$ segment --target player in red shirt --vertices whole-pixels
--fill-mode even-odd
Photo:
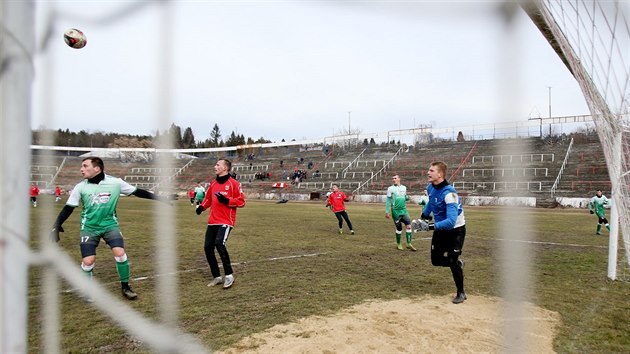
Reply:
[[[54,193],[55,197],[55,202],[57,202],[61,200],[61,190],[59,186],[56,186],[55,189]]]
[[[32,207],[37,207],[37,196],[39,195],[40,191],[36,184],[32,184],[30,188],[30,196],[31,204],[34,206]]]
[[[204,246],[205,253],[213,278],[213,280],[207,286],[214,286],[223,283],[223,288],[226,289],[232,286],[234,278],[228,251],[226,247],[226,243],[231,230],[234,226],[236,217],[236,209],[245,206],[245,197],[242,192],[240,183],[230,176],[231,162],[226,159],[219,159],[214,166],[214,171],[218,177],[209,184],[205,197],[202,202],[196,209],[196,212],[199,216],[204,210],[209,209],[208,225],[206,230]],[[215,247],[221,259],[225,276],[225,279],[222,279],[215,254],[214,253]]]
[[[188,195],[190,199],[191,205],[192,205],[196,204],[194,203],[195,199],[195,193],[194,189],[190,189],[188,192]]]
[[[350,230],[351,234],[355,234],[353,228],[345,207],[345,203],[348,199],[344,192],[340,191],[337,184],[332,184],[332,193],[328,197],[326,206],[329,207],[330,206],[335,215],[338,220],[339,230],[339,234],[343,234],[343,220],[345,220],[347,225]]]

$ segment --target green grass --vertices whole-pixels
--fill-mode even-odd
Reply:
[[[414,233],[417,252],[396,251],[392,221],[384,218],[384,205],[348,203],[348,210],[357,233],[338,235],[336,217],[320,202],[290,202],[286,204],[249,200],[245,208],[238,210],[237,224],[228,241],[236,278],[236,284],[229,291],[205,286],[212,279],[202,250],[207,214],[198,217],[187,201],[179,200],[172,209],[177,213],[176,235],[179,276],[179,326],[209,348],[216,350],[231,346],[244,337],[306,316],[331,314],[369,299],[400,299],[428,295],[447,295],[455,292],[449,269],[432,267],[429,258],[430,241],[418,238],[431,237],[429,233]],[[611,282],[606,279],[607,256],[607,237],[595,236],[595,218],[582,210],[523,209],[533,220],[535,240],[543,243],[532,245],[533,300],[537,305],[560,314],[562,321],[553,348],[560,353],[626,353],[630,347],[630,285],[626,282]],[[151,319],[158,319],[154,268],[156,247],[152,202],[132,197],[122,199],[118,209],[133,277],[147,276],[151,278],[132,283],[140,299],[128,304]],[[86,305],[75,294],[63,292],[61,296],[61,342],[63,352],[149,352],[151,348],[126,334],[92,306]],[[501,287],[498,254],[500,241],[498,208],[470,208],[466,209],[467,235],[463,256],[466,261],[466,286],[469,296],[481,295],[500,296]],[[35,266],[31,272],[29,295],[29,352],[44,352],[42,341],[40,292],[42,269]],[[115,296],[120,296],[113,256],[105,244],[98,247],[95,275]],[[78,209],[65,224],[60,244],[79,265],[78,228]],[[36,240],[39,227],[49,228],[39,222],[43,208],[32,209],[32,239]],[[420,210],[410,205],[413,218]],[[44,196],[40,206],[52,203]],[[55,205],[55,216],[62,205]],[[575,247],[568,244],[579,244],[587,247]]]

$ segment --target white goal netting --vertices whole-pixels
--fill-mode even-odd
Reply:
[[[2,230],[0,259],[2,292],[0,334],[0,352],[28,352],[27,284],[29,267],[46,267],[43,321],[43,347],[50,352],[62,352],[57,328],[60,321],[59,293],[60,279],[66,280],[81,293],[92,295],[97,308],[115,320],[116,324],[134,337],[144,341],[155,351],[176,352],[200,352],[209,351],[197,339],[177,329],[177,277],[172,273],[176,265],[171,214],[163,205],[157,205],[156,213],[161,223],[158,238],[162,247],[158,249],[160,263],[156,264],[156,273],[161,274],[157,285],[159,322],[150,320],[129,306],[99,290],[99,285],[92,286],[83,279],[77,266],[56,246],[47,246],[41,251],[29,249],[28,208],[26,198],[15,190],[26,190],[28,186],[28,164],[24,162],[29,160],[31,84],[35,75],[35,62],[38,50],[34,38],[34,1],[0,2],[0,125],[1,129],[0,212]],[[612,186],[613,211],[611,217],[611,255],[617,256],[618,230],[622,233],[624,255],[613,261],[608,277],[630,279],[629,261],[630,257],[630,119],[628,113],[628,101],[630,97],[630,32],[628,23],[629,1],[534,0],[523,6],[579,83],[591,111],[605,153]],[[173,2],[152,2],[136,1],[121,7],[120,11],[95,21],[103,26],[139,13],[146,7],[159,6],[162,16],[160,20],[162,45],[155,55],[161,69],[156,96],[160,104],[156,126],[162,127],[170,123],[172,75],[172,39],[169,35],[172,10],[168,8]],[[517,274],[519,277],[507,277],[506,287],[522,285],[521,279],[528,279],[529,274]],[[53,112],[54,98],[50,93],[41,104],[45,112]],[[531,257],[526,252],[515,252],[511,258],[528,262]],[[37,75],[46,75],[53,59],[51,54],[44,70]],[[159,168],[173,168],[166,159],[157,163]],[[50,210],[43,221],[51,225],[53,216]],[[51,11],[49,21],[54,22],[55,12]],[[169,148],[172,143],[164,142],[160,147]],[[520,348],[516,342],[508,348]],[[504,222],[509,228],[511,218]],[[43,241],[47,235],[40,235]]]
[[[598,134],[603,146],[612,187],[612,199],[610,249],[608,277],[614,280],[619,276],[625,279],[630,278],[630,171],[630,120],[629,111],[630,89],[630,29],[628,18],[630,11],[630,1],[609,1],[543,0],[526,3],[525,9],[579,83],[593,117]],[[617,230],[621,231],[625,255],[617,259],[619,234]]]

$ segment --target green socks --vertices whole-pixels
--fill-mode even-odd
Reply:
[[[125,262],[116,262],[116,266],[120,281],[123,282],[127,282],[129,281],[130,273],[130,268],[128,260],[123,261]]]

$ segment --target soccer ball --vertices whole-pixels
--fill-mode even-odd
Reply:
[[[69,28],[64,33],[64,40],[68,46],[75,49],[79,49],[83,48],[87,44],[87,40],[83,32],[79,30],[74,28]]]

